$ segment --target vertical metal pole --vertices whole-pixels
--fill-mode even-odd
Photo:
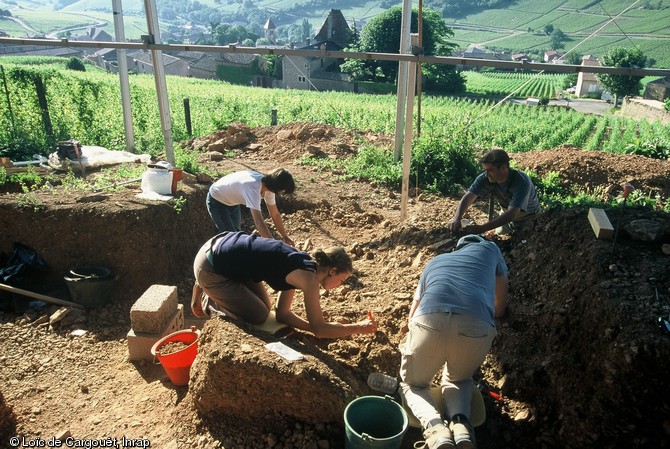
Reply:
[[[12,138],[16,138],[15,131],[15,127],[14,116],[11,104],[10,95],[9,91],[5,72],[4,67],[0,64],[0,74],[2,75],[3,83],[4,88],[7,101],[9,117],[11,122],[11,129],[10,134]]]
[[[187,133],[190,138],[192,135],[192,125],[191,121],[190,104],[190,99],[188,98],[184,98],[183,102],[184,108],[186,127]]]
[[[124,125],[125,138],[126,144],[126,151],[134,152],[134,135],[133,128],[128,75],[126,53],[126,49],[117,49],[117,58],[119,74]],[[113,4],[113,13],[115,32],[115,40],[118,42],[124,42],[125,38],[121,0],[112,0]]]
[[[403,142],[403,135],[405,118],[404,113],[407,97],[407,81],[409,69],[409,62],[404,61],[400,61],[399,64],[397,79],[397,104],[394,155],[394,161],[399,161]],[[409,53],[410,45],[411,16],[412,0],[403,0],[401,29],[399,54],[405,54]]]
[[[420,137],[421,133],[421,108],[422,86],[422,80],[421,63],[417,63],[417,68],[417,121],[417,137]],[[423,42],[423,0],[419,0],[418,13],[418,40],[417,45],[422,48]]]
[[[404,143],[402,187],[401,204],[401,211],[400,218],[403,222],[407,217],[407,205],[409,193],[409,182],[412,138],[413,138],[413,108],[416,82],[417,62],[409,62],[409,76],[407,86],[407,101],[406,105]],[[414,41],[416,38],[416,34],[412,35]]]
[[[53,128],[51,120],[48,107],[48,103],[46,95],[46,89],[44,85],[43,80],[39,74],[33,79],[38,99],[38,101],[41,112],[45,130],[47,137],[49,145],[53,144],[54,138]]]
[[[162,53],[160,50],[151,49],[154,77],[157,93],[161,125],[164,137],[165,147],[167,162],[174,166],[175,165],[173,145],[171,130],[171,121],[169,104]],[[160,43],[160,33],[155,0],[144,0],[150,42],[151,44]]]

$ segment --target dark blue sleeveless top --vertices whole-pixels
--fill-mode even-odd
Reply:
[[[264,280],[273,290],[282,291],[296,288],[285,281],[287,274],[297,269],[304,269],[315,273],[318,267],[307,253],[299,251],[279,240],[265,238],[240,232],[225,232],[212,237],[211,252],[211,261],[216,272],[229,279],[241,282],[246,281],[260,282]]]

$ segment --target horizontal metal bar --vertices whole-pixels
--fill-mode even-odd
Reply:
[[[70,48],[104,48],[134,50],[189,51],[244,54],[297,56],[323,58],[345,58],[369,60],[394,61],[400,61],[480,67],[488,67],[568,73],[586,73],[609,74],[636,76],[670,76],[670,69],[608,67],[602,66],[538,63],[523,61],[511,61],[445,56],[433,56],[406,54],[362,52],[352,52],[282,48],[250,47],[243,47],[232,45],[222,46],[202,45],[168,44],[152,44],[147,42],[79,41],[44,39],[14,38],[0,37],[0,44],[27,45]]]

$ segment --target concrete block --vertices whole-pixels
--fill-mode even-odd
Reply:
[[[162,331],[173,316],[177,309],[178,301],[177,290],[177,286],[155,285],[151,285],[133,305],[130,310],[131,328],[138,333],[156,334]]]
[[[152,346],[159,340],[170,333],[175,332],[184,328],[184,306],[179,303],[178,310],[170,321],[161,332],[155,334],[141,333],[137,332],[132,329],[128,332],[127,337],[130,361],[145,360],[151,361],[153,358],[151,351]]]
[[[600,239],[611,240],[614,236],[614,229],[611,224],[609,219],[603,209],[595,208],[590,208],[588,214],[588,218],[594,232],[597,238]]]

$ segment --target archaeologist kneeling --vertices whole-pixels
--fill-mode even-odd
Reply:
[[[318,337],[335,338],[358,334],[370,334],[376,331],[377,323],[367,318],[355,323],[345,324],[325,321],[320,304],[320,287],[329,290],[340,286],[353,272],[352,261],[343,248],[339,247],[316,251],[313,257],[280,241],[239,232],[224,232],[213,237],[201,247],[194,261],[195,283],[191,305],[194,316],[205,317],[207,306],[233,318],[257,325],[264,323],[273,307],[273,302],[262,283],[266,282],[271,288],[280,292],[276,307],[276,320],[293,328],[311,332]],[[296,289],[302,290],[305,304],[306,320],[293,313],[291,307]]]
[[[472,449],[476,448],[474,431],[470,423],[473,375],[484,360],[496,334],[494,318],[500,317],[505,313],[508,290],[508,268],[496,244],[476,235],[468,235],[459,239],[454,252],[439,255],[428,262],[421,275],[409,314],[409,333],[405,344],[401,345],[402,356],[400,369],[401,389],[407,405],[422,425],[427,449]],[[441,391],[446,411],[442,417],[430,391],[433,378],[442,369]]]

